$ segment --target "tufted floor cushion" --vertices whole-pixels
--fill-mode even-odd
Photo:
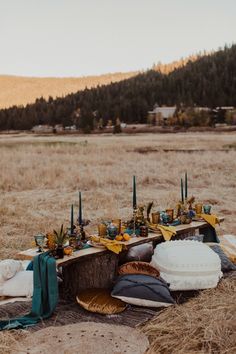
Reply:
[[[170,241],[159,244],[155,249],[154,254],[152,258],[151,265],[160,271],[160,274],[163,279],[170,284],[170,290],[192,290],[212,288],[216,287],[220,278],[222,277],[221,266],[221,262],[219,256],[206,245],[198,241],[182,240],[177,241]]]

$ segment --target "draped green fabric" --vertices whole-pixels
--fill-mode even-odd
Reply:
[[[10,329],[25,328],[33,325],[40,321],[40,320],[49,318],[52,314],[56,307],[58,300],[58,287],[56,271],[56,262],[54,258],[49,255],[49,252],[46,252],[39,255],[34,258],[34,264],[33,268],[34,274],[34,287],[31,312],[23,317],[19,317],[14,319],[4,320],[0,321],[0,330]]]

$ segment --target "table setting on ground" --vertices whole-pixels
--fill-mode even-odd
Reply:
[[[41,251],[48,251],[56,260],[56,264],[61,273],[63,281],[61,296],[72,299],[82,290],[89,288],[107,288],[111,287],[116,276],[119,265],[129,259],[130,252],[137,252],[149,244],[152,249],[160,242],[185,238],[200,233],[210,238],[211,242],[216,242],[215,231],[216,224],[224,219],[211,214],[210,205],[203,205],[199,202],[195,203],[195,197],[188,198],[188,176],[185,172],[185,182],[181,177],[180,201],[173,203],[174,207],[163,210],[154,210],[154,201],[150,202],[146,205],[137,203],[137,197],[136,176],[133,176],[132,185],[132,215],[130,219],[122,220],[116,217],[110,220],[99,220],[96,231],[90,235],[86,230],[87,220],[83,219],[82,195],[79,191],[79,204],[78,219],[74,221],[74,204],[71,205],[70,216],[70,225],[67,229],[62,225],[56,230],[49,231],[46,235],[40,233],[35,236],[35,240],[39,248],[34,248],[20,252],[15,257],[19,259],[32,259]]]

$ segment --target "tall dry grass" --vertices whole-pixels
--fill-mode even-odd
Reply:
[[[236,208],[235,191],[236,151],[213,151],[236,141],[236,134],[205,134],[187,134],[112,136],[97,136],[49,137],[23,136],[19,137],[9,136],[0,136],[1,167],[0,174],[0,239],[1,245],[0,258],[12,257],[20,249],[31,246],[34,234],[39,231],[44,232],[56,227],[62,223],[69,224],[70,206],[74,202],[76,211],[78,207],[78,190],[82,191],[84,210],[84,217],[92,221],[91,226],[87,230],[94,228],[99,219],[119,216],[125,219],[131,215],[132,184],[132,176],[137,175],[137,197],[139,203],[146,203],[153,200],[156,208],[165,208],[174,204],[180,196],[180,178],[187,169],[189,176],[189,192],[199,200],[212,203],[214,212],[225,217],[225,222],[220,226],[219,233],[236,233],[236,221],[234,217]],[[165,153],[160,150],[185,148],[190,149],[204,148],[204,152],[185,153],[181,152],[169,152]],[[159,149],[159,151],[144,154],[137,151],[148,148]]]
[[[184,304],[175,306],[162,311],[160,314],[146,324],[142,330],[149,338],[151,344],[149,349],[145,354],[194,354],[205,353],[234,354],[236,350],[236,278],[232,279],[225,279],[218,285],[217,289],[204,290],[198,297],[192,299]]]

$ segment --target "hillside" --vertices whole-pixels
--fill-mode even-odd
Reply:
[[[199,57],[194,61],[190,60],[185,64],[166,74],[158,70],[150,70],[124,80],[74,93],[62,98],[46,100],[42,98],[36,100],[35,104],[28,105],[24,108],[13,107],[9,109],[0,111],[0,129],[28,129],[37,124],[48,124],[53,125],[61,123],[65,126],[74,124],[85,131],[91,131],[96,123],[101,121],[104,126],[109,120],[116,121],[117,116],[121,120],[128,123],[145,123],[147,119],[147,113],[156,102],[160,105],[172,105],[192,107],[195,105],[203,107],[230,106],[236,107],[236,44],[216,52]],[[195,125],[202,125],[199,121],[195,119]]]
[[[0,108],[6,108],[15,105],[25,105],[29,103],[33,103],[38,97],[43,97],[47,100],[50,96],[54,98],[66,96],[67,94],[74,93],[80,90],[84,90],[86,87],[89,88],[95,87],[98,85],[102,85],[123,80],[131,77],[137,74],[137,72],[129,72],[125,73],[116,73],[97,76],[92,76],[73,78],[47,78],[25,77],[2,75],[0,75]]]
[[[132,72],[126,72],[108,73],[103,75],[97,76],[73,77],[62,78],[50,77],[29,77],[6,75],[0,75],[0,108],[7,108],[14,105],[19,106],[34,103],[36,99],[42,97],[48,100],[49,97],[55,98],[58,97],[63,97],[69,94],[89,88],[91,88],[102,85],[107,85],[113,82],[118,82],[130,78],[139,74],[136,70]],[[166,74],[177,68],[182,67],[189,61],[194,61],[202,55],[200,54],[194,56],[190,56],[167,64],[158,63],[153,65],[153,70]]]

